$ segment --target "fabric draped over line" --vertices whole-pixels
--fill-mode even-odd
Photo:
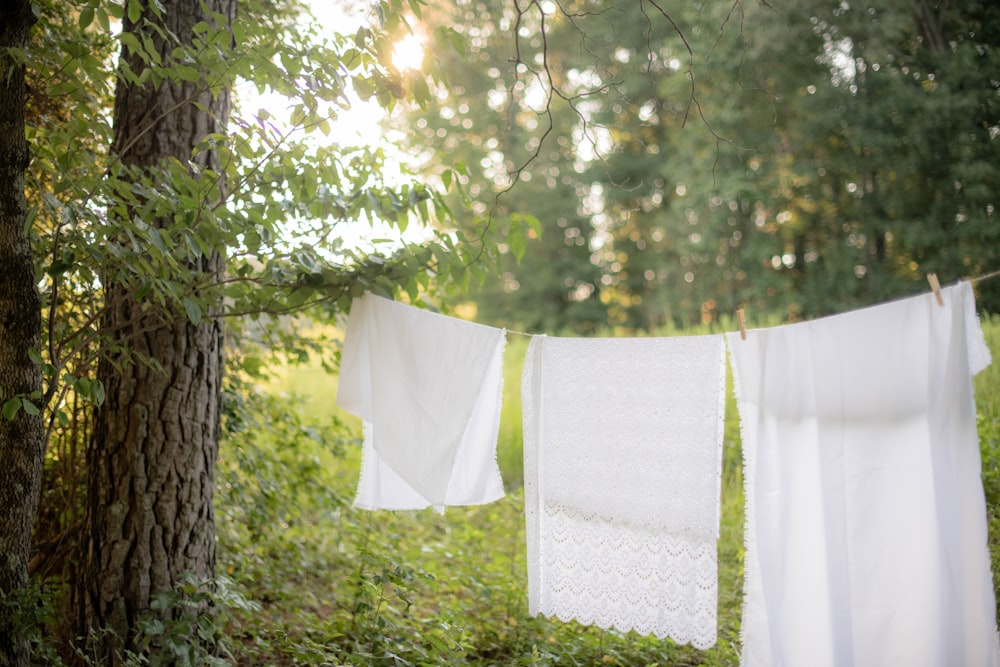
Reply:
[[[726,355],[722,335],[666,338],[585,339],[533,337],[524,366],[522,394],[529,612],[569,621],[665,637],[700,648],[712,647],[717,637],[717,558]]]
[[[705,649],[717,642],[717,571],[727,339],[742,430],[746,511],[741,665],[768,665],[980,665],[1000,667],[1000,654],[971,377],[991,363],[969,283],[943,288],[944,307],[929,293],[809,322],[733,334],[663,338],[600,339],[532,337],[522,377],[526,533],[529,613],[671,639]],[[354,300],[345,336],[337,403],[364,420],[361,475],[355,505],[367,509],[412,509],[489,503],[505,495],[495,454],[502,396],[505,331],[429,312],[369,294]]]
[[[355,505],[362,508],[395,510],[482,504],[503,498],[504,490],[495,455],[502,397],[502,370],[506,331],[426,311],[367,293],[352,302],[342,353],[337,405],[363,419],[362,467]]]
[[[742,664],[747,667],[762,665],[835,665],[839,667],[998,664],[994,590],[987,543],[987,524],[971,377],[990,363],[968,282],[943,289],[944,307],[927,294],[809,322],[747,332],[746,341],[727,333],[743,436],[747,512]]]

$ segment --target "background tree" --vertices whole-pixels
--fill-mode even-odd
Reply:
[[[559,265],[549,250],[562,235],[554,221],[564,219],[592,254],[568,259],[561,275],[585,274],[610,323],[633,329],[711,321],[745,303],[755,311],[792,319],[836,312],[924,289],[923,275],[934,270],[946,281],[987,272],[997,263],[994,188],[998,175],[996,54],[991,30],[997,11],[979,2],[938,8],[926,3],[852,3],[806,0],[784,7],[747,3],[670,8],[648,1],[625,4],[574,2],[519,3],[503,11],[481,2],[453,2],[472,45],[468,63],[442,63],[446,73],[460,81],[464,99],[442,99],[438,109],[417,115],[421,147],[455,142],[472,172],[487,164],[494,188],[478,186],[469,192],[486,207],[516,168],[522,166],[516,200],[550,232],[531,244],[521,266],[505,266],[509,284],[536,288],[517,303],[489,295],[479,301],[487,312],[497,303],[509,303],[508,322],[532,320],[531,311],[550,313],[560,327],[568,321],[549,305],[541,308],[540,285],[564,288],[545,268]],[[550,153],[573,184],[569,202],[545,176]],[[515,114],[484,120],[501,99],[516,101]],[[514,147],[533,159],[518,160],[489,146]],[[495,35],[513,29],[514,54]],[[993,308],[993,287],[985,285],[979,303]],[[468,99],[495,100],[488,112]]]
[[[26,227],[28,209],[25,197],[25,173],[29,160],[29,149],[25,136],[26,90],[24,57],[31,27],[36,21],[29,1],[5,0],[0,3],[0,72],[3,76],[0,86],[0,401],[3,407],[0,422],[0,457],[4,462],[0,480],[0,595],[0,663],[21,667],[29,665],[27,636],[30,613],[17,613],[30,605],[30,600],[23,594],[28,578],[27,567],[41,479],[44,448],[42,419],[38,409],[42,384],[41,370],[32,357],[37,352],[41,337],[41,312],[30,239]]]
[[[539,2],[494,5],[469,1],[440,3],[439,14],[466,17],[469,22],[455,27],[468,35],[468,57],[438,60],[452,88],[412,114],[409,125],[418,129],[411,141],[428,156],[428,169],[434,169],[459,156],[468,167],[467,191],[481,211],[529,213],[540,221],[542,238],[531,240],[520,262],[510,253],[502,263],[503,284],[473,296],[484,319],[555,331],[565,327],[582,332],[613,324],[633,329],[701,321],[703,308],[722,280],[709,280],[716,258],[703,220],[692,227],[693,209],[677,211],[669,206],[681,193],[721,174],[719,159],[743,161],[739,146],[713,130],[712,85],[733,84],[745,46],[738,21],[728,26],[726,8],[667,12],[656,2],[620,4]],[[739,101],[767,105],[766,96],[747,93]],[[434,145],[448,145],[448,156],[434,157]],[[426,31],[437,22],[425,13]],[[511,193],[496,197],[516,181]],[[727,41],[720,47],[719,30]]]
[[[423,105],[411,108],[402,122],[413,131],[408,140],[424,173],[439,173],[458,164],[463,166],[459,179],[465,195],[473,200],[471,225],[484,219],[500,226],[511,217],[528,216],[540,222],[538,232],[532,230],[525,246],[508,242],[499,246],[498,280],[492,280],[460,296],[477,304],[477,319],[532,330],[558,330],[593,331],[607,320],[598,292],[600,272],[592,260],[594,233],[587,205],[590,184],[579,176],[584,166],[577,149],[589,142],[574,105],[585,104],[589,86],[560,61],[572,45],[551,17],[539,11],[539,6],[487,0],[461,0],[455,3],[435,2],[422,11],[419,34],[434,36],[457,15],[460,19],[454,27],[463,43],[463,52],[431,51],[445,84],[435,89]],[[574,100],[564,100],[554,95],[542,74],[548,66]]]

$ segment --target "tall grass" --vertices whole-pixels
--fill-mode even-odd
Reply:
[[[713,649],[700,651],[663,641],[529,616],[527,612],[521,453],[520,375],[528,339],[514,335],[506,348],[503,412],[497,457],[509,492],[502,501],[481,507],[449,508],[443,516],[430,512],[363,512],[350,507],[358,472],[357,423],[335,411],[336,379],[312,369],[290,368],[276,378],[265,396],[286,394],[285,398],[263,400],[258,410],[261,429],[244,429],[226,439],[220,471],[219,518],[222,568],[263,606],[260,612],[238,614],[232,629],[239,664],[314,665],[738,665],[742,580],[744,507],[738,416],[729,391],[723,469],[721,534],[719,544],[719,641]],[[983,321],[996,363],[975,378],[994,573],[1000,566],[1000,317]]]

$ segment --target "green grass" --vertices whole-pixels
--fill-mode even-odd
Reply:
[[[505,499],[479,508],[449,508],[443,516],[430,512],[363,512],[350,507],[358,472],[358,423],[335,411],[336,379],[314,368],[286,368],[251,407],[258,424],[227,437],[220,464],[219,523],[221,569],[237,582],[245,596],[261,603],[258,612],[237,611],[228,630],[237,664],[320,665],[738,665],[744,522],[738,418],[730,391],[727,410],[719,551],[719,641],[712,650],[699,651],[673,643],[532,617],[527,614],[521,452],[520,373],[528,339],[513,336],[505,356],[504,400],[498,458],[509,492]],[[1000,567],[1000,317],[983,322],[996,363],[975,378],[994,571]]]
[[[998,592],[1000,579],[1000,315],[994,315],[982,321],[985,337],[993,358],[993,363],[974,378],[977,408],[978,427],[982,457],[982,476],[986,498],[989,529],[989,543],[994,581],[994,590]],[[998,593],[998,618],[1000,618],[1000,591]]]

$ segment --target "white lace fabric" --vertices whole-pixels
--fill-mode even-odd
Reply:
[[[576,339],[535,336],[528,350],[523,379],[524,458],[530,613],[674,640],[704,649],[715,644],[717,632],[717,550],[724,402],[725,365],[723,336],[617,339]]]
[[[502,377],[505,331],[433,313],[370,294],[353,300],[343,346],[337,404],[364,420],[361,475],[354,505],[367,509],[420,509],[430,506],[440,510],[447,505],[475,505],[494,501],[505,495],[495,454],[502,398]]]

